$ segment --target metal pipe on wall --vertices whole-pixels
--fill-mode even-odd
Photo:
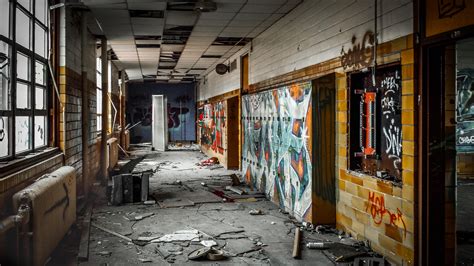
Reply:
[[[107,125],[108,117],[108,65],[107,44],[107,40],[104,35],[101,40],[101,44],[102,82],[102,115],[101,144],[100,148],[101,154],[100,153],[101,161],[101,170],[100,174],[103,181],[107,181],[108,177],[107,160],[108,156],[106,156],[107,150],[107,131],[108,123]]]

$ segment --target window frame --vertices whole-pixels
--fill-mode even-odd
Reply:
[[[366,75],[371,75],[371,69],[368,71],[355,71],[347,73],[348,113],[348,119],[349,123],[348,130],[348,159],[347,166],[349,170],[376,178],[381,178],[396,183],[402,183],[402,168],[400,168],[400,172],[397,176],[384,169],[385,159],[381,157],[383,152],[382,141],[383,134],[382,127],[382,91],[372,91],[377,94],[374,102],[376,109],[374,115],[375,120],[375,125],[373,129],[374,138],[371,140],[373,145],[369,146],[373,148],[373,155],[368,155],[358,149],[361,139],[361,130],[365,128],[360,124],[360,110],[359,99],[353,99],[358,93],[354,92],[355,88],[354,84],[358,79],[362,79]],[[376,71],[376,78],[381,77],[377,73],[397,68],[401,68],[400,62],[395,62],[377,66]],[[400,79],[399,96],[398,106],[394,106],[401,112],[402,80],[402,74],[399,70]],[[362,166],[362,164],[370,163],[373,169],[368,169],[374,173],[367,173]],[[403,154],[403,147],[400,145],[400,167]],[[388,176],[377,176],[379,171],[388,173]],[[403,125],[400,119],[400,144],[402,143],[401,132]],[[353,123],[356,119],[359,123]],[[364,95],[361,94],[360,99]],[[363,136],[365,140],[366,135]]]
[[[28,154],[44,150],[49,147],[51,133],[51,129],[49,113],[50,103],[50,95],[49,76],[47,72],[48,62],[47,58],[49,49],[49,27],[48,2],[44,0],[45,7],[40,9],[45,10],[45,24],[36,17],[36,0],[30,0],[30,8],[22,6],[17,0],[10,0],[8,4],[9,10],[8,22],[9,24],[8,36],[0,35],[0,41],[8,45],[8,70],[9,78],[6,89],[9,93],[8,100],[10,102],[9,107],[5,110],[0,110],[0,117],[8,117],[8,151],[6,156],[0,157],[0,161],[9,161],[23,157]],[[16,123],[17,117],[25,116],[29,119],[28,142],[28,149],[17,152]],[[29,48],[17,43],[16,33],[17,19],[17,12],[22,12],[29,20]],[[17,108],[17,96],[18,84],[24,84],[28,86],[28,93],[29,103],[27,108]],[[29,59],[28,66],[28,79],[24,79],[17,77],[17,62],[18,54],[22,54]],[[35,142],[35,117],[44,117],[44,126],[43,131],[44,145],[37,146]],[[36,27],[39,27],[45,34],[44,41],[44,56],[40,55],[36,53]],[[37,62],[43,64],[43,84],[36,84],[36,66]],[[42,88],[44,93],[42,109],[36,109],[36,92],[37,88]]]
[[[103,98],[102,91],[102,61],[100,57],[97,57],[96,60],[96,133],[97,131],[100,136],[102,129],[102,121],[103,117],[102,110],[102,96]],[[99,107],[99,103],[101,107],[100,109]],[[100,78],[100,83],[99,80],[99,76]]]

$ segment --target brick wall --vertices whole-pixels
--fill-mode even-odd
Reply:
[[[338,75],[337,86],[337,154],[337,177],[338,181],[337,210],[336,218],[338,227],[350,233],[357,238],[370,240],[373,249],[384,255],[392,262],[398,264],[414,264],[414,230],[415,226],[414,209],[414,199],[415,165],[416,157],[414,137],[415,133],[415,126],[414,68],[413,39],[411,35],[406,37],[402,37],[379,46],[378,52],[379,56],[378,60],[379,64],[395,62],[400,62],[402,73],[402,107],[402,184],[399,185],[357,172],[348,170],[349,142],[348,144],[349,116],[348,75],[341,70]]]
[[[60,123],[60,148],[64,152],[65,160],[65,164],[72,166],[77,170],[77,179],[78,195],[82,194],[83,183],[91,185],[99,171],[100,145],[101,139],[97,130],[96,78],[96,39],[92,34],[88,33],[86,37],[87,46],[86,57],[82,59],[81,36],[81,28],[82,12],[63,8],[61,11],[60,64],[60,79],[59,86],[61,102],[64,107],[61,112]],[[90,166],[89,173],[83,175],[82,145],[82,108],[88,108],[90,133],[88,137]],[[82,100],[82,61],[85,60],[85,70],[87,74],[87,87],[89,95],[89,99],[88,106],[84,107]],[[118,94],[118,70],[114,65],[112,68],[112,95]]]

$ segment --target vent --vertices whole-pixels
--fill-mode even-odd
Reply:
[[[252,40],[252,38],[236,37],[217,37],[213,43],[211,44],[214,45],[219,45],[238,46],[244,46]]]
[[[223,56],[219,55],[202,55],[201,58],[220,58]]]
[[[159,48],[162,46],[159,44],[136,44],[136,47],[139,48]]]
[[[164,18],[164,11],[162,10],[129,10],[130,17],[143,18]]]
[[[197,2],[197,0],[171,0],[173,1],[168,1],[167,8],[168,11],[193,11],[195,10],[195,6]]]
[[[237,67],[237,61],[235,58],[231,63],[229,68],[229,72],[230,72],[234,71]]]
[[[162,44],[186,44],[187,41],[193,29],[193,26],[177,26],[179,27],[174,27],[167,29],[164,30],[162,40],[163,40]]]
[[[137,41],[144,40],[161,40],[162,36],[158,35],[136,35],[135,38],[135,40],[139,40]]]

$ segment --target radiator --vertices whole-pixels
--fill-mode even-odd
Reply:
[[[13,198],[14,209],[17,209],[20,204],[27,203],[31,209],[28,233],[19,236],[20,243],[19,258],[23,265],[44,265],[50,255],[68,231],[70,227],[76,220],[76,173],[74,168],[69,166],[63,166],[57,170],[40,178],[31,185],[15,194]]]

